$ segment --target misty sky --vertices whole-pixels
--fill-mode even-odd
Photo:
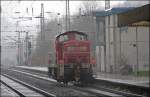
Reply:
[[[56,17],[58,12],[59,14],[60,12],[60,16],[65,15],[65,1],[1,1],[1,6],[2,10],[1,17],[1,31],[2,55],[2,63],[7,60],[10,60],[11,63],[13,60],[15,65],[17,62],[16,60],[17,48],[11,48],[10,45],[12,45],[17,39],[17,35],[19,35],[15,32],[13,31],[19,30],[23,30],[30,31],[29,35],[34,35],[36,38],[36,36],[40,29],[36,28],[39,24],[39,19],[33,18],[31,19],[33,20],[25,19],[16,19],[19,17],[35,17],[40,15],[40,11],[41,3],[45,4],[44,5],[44,12],[52,12],[50,13],[45,13],[45,19],[50,20],[51,18],[49,17]],[[144,1],[130,1],[122,0],[118,1],[110,1],[111,7],[135,7],[144,5],[149,3],[149,1],[148,0]],[[70,1],[70,11],[71,15],[78,13],[80,6],[82,9],[84,1]],[[102,9],[104,9],[104,1],[97,1],[97,10]],[[16,21],[19,21],[18,26],[16,26]],[[22,39],[25,35],[26,34],[22,34]],[[14,13],[16,12],[21,12],[18,14]],[[32,7],[33,9],[33,14],[32,11]],[[11,31],[13,32],[8,32]],[[84,8],[83,9],[84,11]]]

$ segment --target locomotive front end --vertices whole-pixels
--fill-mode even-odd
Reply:
[[[66,83],[70,81],[81,82],[86,82],[90,81],[91,78],[92,80],[92,64],[90,62],[90,43],[86,34],[82,32],[74,31],[70,31],[63,33],[57,36],[56,39],[55,45],[56,53],[56,67],[54,75],[57,81]]]
[[[90,42],[88,40],[86,35],[79,34],[75,34],[73,39],[64,43],[64,51],[63,55],[64,57],[64,61],[65,65],[64,63],[65,69],[64,67],[65,75],[68,75],[66,76],[71,77],[72,74],[72,80],[83,82],[84,81],[90,81],[88,80],[92,79],[92,64],[90,64]]]

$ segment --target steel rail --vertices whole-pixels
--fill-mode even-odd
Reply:
[[[0,80],[2,84],[3,84],[7,87],[13,91],[21,97],[27,97],[25,95],[21,93],[17,90],[10,86],[6,83],[4,81]]]
[[[96,79],[94,81],[96,84],[96,86],[92,85],[94,84],[89,84],[91,85],[89,86],[97,89],[104,90],[108,92],[114,93],[125,96],[131,96],[134,97],[132,96],[137,97],[145,97],[149,95],[149,89],[150,88],[141,86],[128,84],[122,83],[112,82],[104,80],[100,80]],[[132,88],[134,91],[137,90],[141,90],[147,92],[146,95],[143,95],[139,94],[136,92],[133,93],[131,90],[131,89],[127,92],[128,91],[124,91],[124,89],[120,90],[115,89],[111,88],[108,87],[110,85],[111,86],[119,87],[120,88],[121,87],[126,89],[127,90],[130,88]],[[105,87],[100,85],[98,88],[98,84],[100,83],[104,83],[103,85],[106,83],[106,85],[107,87]],[[30,73],[33,71],[29,70]],[[38,72],[39,71],[36,71],[36,75]],[[28,69],[25,70],[28,72]],[[86,90],[81,90],[84,91]],[[23,70],[24,72],[24,69]]]
[[[12,80],[25,86],[43,95],[46,97],[56,97],[56,95],[51,94],[43,90],[37,88],[33,86],[21,81],[17,79],[13,78],[7,74],[1,74],[4,76]],[[22,97],[26,97],[26,96],[22,94],[18,91],[14,89],[8,85],[6,85],[8,84],[2,81],[1,82],[13,90]]]
[[[102,90],[97,90],[93,88],[89,87],[82,87],[72,86],[68,86],[66,87],[72,89],[77,90],[82,92],[86,92],[92,94],[92,95],[101,96],[114,97],[114,96],[117,97],[122,97],[122,95],[114,93],[113,93],[106,91],[105,91],[101,89]],[[56,82],[58,86],[64,87],[66,85],[59,83],[58,83],[55,81],[53,81],[49,78],[41,77],[33,74],[29,74],[29,73],[16,70],[12,70],[12,71],[25,74],[26,75],[33,77],[37,79],[41,79],[49,82],[50,80],[51,83],[55,83],[56,85]]]
[[[95,97],[95,95],[91,93],[87,93],[87,92],[80,91],[76,89],[76,90],[72,88],[69,87],[69,86],[66,86],[67,85],[61,84],[61,83],[58,83],[52,79],[54,79],[46,78],[46,77],[41,77],[40,76],[38,77],[37,75],[33,75],[25,72],[21,72],[21,71],[8,70],[12,72],[2,71],[4,73],[8,74],[8,75],[11,75],[11,76],[14,75],[14,77],[17,77],[17,75],[16,74],[21,75],[22,77],[24,76],[26,78],[26,77],[33,78],[31,80],[33,79],[33,80],[38,80],[40,82],[40,81],[44,81],[45,83],[50,83],[50,84],[55,86],[55,88],[57,87],[57,88],[60,88],[61,89],[62,88],[62,90],[64,89],[67,89],[65,91],[68,94],[69,93],[69,95],[73,93],[69,93],[71,91],[72,92],[74,91],[75,93],[79,93],[79,94],[75,94],[75,95],[79,95],[79,94],[84,95],[83,97],[86,97],[87,95],[90,95],[90,97]],[[56,92],[57,90],[52,90],[52,92],[55,91],[56,94],[58,97],[61,97],[61,95],[59,96],[59,94],[57,94],[57,92]],[[58,93],[59,93],[60,90],[58,90]],[[45,86],[43,82],[43,86]],[[20,79],[20,78],[17,78],[17,79]],[[75,96],[75,97],[78,97],[78,96]],[[36,87],[36,85],[34,85]],[[43,88],[42,86],[41,88]],[[47,91],[47,90],[44,90]],[[64,91],[61,91],[64,92]],[[45,96],[48,97],[48,96]],[[13,73],[14,72],[14,74]],[[15,74],[15,73],[17,73]],[[38,85],[37,86],[38,87]],[[91,96],[91,95],[93,95]],[[15,75],[14,74],[15,74]],[[26,77],[25,76],[26,76]],[[38,82],[37,82],[38,83]],[[31,84],[31,83],[30,83]],[[42,85],[42,84],[41,84]],[[51,91],[50,91],[51,92]],[[67,92],[68,92],[68,93]],[[60,93],[61,94],[61,93]],[[74,95],[74,94],[73,94]],[[86,95],[86,96],[85,96]],[[66,96],[65,96],[66,97]],[[68,97],[68,96],[67,96]],[[97,97],[97,96],[96,97]]]

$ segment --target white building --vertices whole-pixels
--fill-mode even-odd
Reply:
[[[97,44],[96,51],[97,57],[97,65],[98,71],[105,72],[118,72],[123,65],[127,65],[131,66],[134,71],[148,70],[149,68],[149,39],[150,23],[149,14],[147,14],[149,10],[150,9],[148,9],[150,5],[149,4],[138,8],[114,8],[108,11],[97,12],[96,14],[97,30]]]

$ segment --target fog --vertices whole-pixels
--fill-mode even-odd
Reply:
[[[15,1],[6,1],[8,2],[2,1],[1,4],[2,2],[1,9],[2,7],[1,28],[1,41],[2,49],[1,60],[2,64],[9,65],[16,65],[17,63],[17,45],[16,45],[14,40],[17,40],[17,35],[19,35],[15,32],[17,29],[22,30],[30,31],[31,32],[30,35],[36,36],[40,30],[39,25],[40,25],[40,21],[37,19],[32,19],[31,21],[27,21],[19,20],[22,22],[20,22],[17,27],[16,24],[17,19],[12,19],[15,18],[16,18],[20,16],[30,16],[30,17],[34,16],[38,16],[40,12],[40,6],[41,2],[43,2],[44,3],[45,11],[51,11],[55,13],[53,14],[45,14],[45,18],[50,19],[49,17],[51,16],[55,17],[58,12],[62,13],[60,14],[65,14],[65,2],[63,1],[59,1],[55,2],[51,1],[46,1],[46,2],[40,1],[32,2],[34,1],[28,2],[22,1],[18,2],[20,1],[13,2]],[[111,1],[110,3],[111,7],[136,7],[144,5],[149,3],[149,1],[145,0],[147,1]],[[79,13],[78,12],[79,7],[82,7],[83,2],[86,2],[84,1],[71,1],[70,10],[71,14]],[[106,4],[102,1],[97,1],[97,10],[103,10],[104,8],[104,4]],[[20,11],[23,12],[19,15],[14,14],[15,11]],[[31,10],[32,6],[34,9],[34,14],[33,16]],[[26,26],[29,25],[33,27],[23,27],[21,26]],[[29,11],[27,14],[26,9],[27,7]],[[22,37],[25,37],[25,34],[22,34]],[[11,36],[12,38],[9,38],[5,36]],[[56,5],[60,5],[59,7],[57,6],[56,8]],[[24,3],[21,2],[26,2]],[[11,39],[13,38],[13,40]],[[10,32],[11,31],[13,32]]]

